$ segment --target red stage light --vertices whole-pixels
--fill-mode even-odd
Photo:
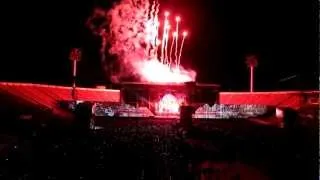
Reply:
[[[177,97],[169,93],[163,96],[157,104],[157,110],[156,108],[157,113],[162,114],[179,114],[180,110],[180,105],[183,103],[184,99],[182,98]]]

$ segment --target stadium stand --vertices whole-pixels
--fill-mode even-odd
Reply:
[[[72,101],[72,94],[71,96],[72,88],[68,87],[35,84],[19,83],[10,83],[2,82],[0,85],[0,95],[1,99],[16,99],[9,102],[17,102],[17,100],[28,107],[32,106],[37,108],[35,109],[45,109],[51,112],[55,115],[64,117],[68,116],[68,113],[59,107],[58,104],[59,101]],[[76,94],[77,100],[83,101],[98,102],[120,102],[120,95],[119,90],[100,89],[76,88]]]
[[[314,172],[319,170],[313,165],[319,161],[315,157],[318,152],[313,143],[319,138],[314,126],[310,129],[299,127],[287,132],[281,128],[253,124],[249,121],[216,121],[200,123],[188,132],[183,127],[168,121],[156,121],[149,119],[142,121],[127,120],[116,123],[109,121],[105,129],[89,132],[84,136],[79,136],[68,129],[40,125],[27,127],[27,123],[33,124],[28,113],[21,116],[27,121],[19,130],[31,131],[25,134],[1,131],[0,162],[0,179],[141,179],[160,180],[165,179],[181,180],[190,179],[206,179],[206,177],[225,179],[281,179],[315,179]],[[31,111],[41,111],[59,114],[66,113],[57,106],[57,101],[71,101],[71,87],[52,86],[33,84],[7,83],[0,83],[1,109],[11,110],[7,113],[16,113],[6,106],[10,106],[17,111],[24,112],[26,108]],[[221,103],[231,104],[246,103],[244,104],[265,103],[281,106],[286,104],[295,107],[308,102],[309,92],[282,92],[278,93],[221,93]],[[77,96],[79,100],[95,102],[120,102],[119,90],[77,88]],[[317,100],[320,92],[311,92],[312,96]],[[40,116],[40,120],[45,121],[47,116]],[[87,123],[83,122],[80,126],[86,127]],[[7,116],[1,116],[3,121]],[[223,177],[226,173],[230,177]],[[81,113],[77,115],[83,117]]]
[[[273,106],[285,107],[289,107],[295,109],[302,105],[309,97],[316,100],[319,104],[319,91],[305,91],[301,92],[295,91],[288,91],[284,92],[256,92],[252,93],[244,92],[220,92],[219,99],[221,104],[257,104]],[[69,87],[46,85],[22,83],[14,83],[0,82],[0,94],[11,95],[27,101],[33,104],[40,105],[48,108],[52,108],[56,106],[56,101],[72,101],[72,97],[71,94],[73,88]],[[116,103],[120,102],[120,90],[107,89],[95,88],[76,88],[76,94],[77,100],[85,101],[98,102],[111,102]]]

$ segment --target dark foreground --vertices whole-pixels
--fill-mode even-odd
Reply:
[[[234,180],[243,179],[247,180],[254,179],[317,179],[317,146],[317,133],[307,128],[300,128],[290,132],[279,128],[253,125],[247,122],[202,123],[188,131],[176,124],[168,122],[151,121],[128,121],[116,124],[108,123],[106,129],[84,132],[77,132],[72,129],[55,125],[45,124],[41,126],[25,124],[19,128],[2,130],[0,153],[0,179],[105,179],[147,179],[154,180],[207,179],[227,179]]]

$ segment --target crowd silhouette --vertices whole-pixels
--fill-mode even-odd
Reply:
[[[255,126],[243,120],[233,120],[229,122],[224,121],[219,124],[219,120],[215,120],[215,123],[205,122],[196,124],[190,129],[175,123],[156,121],[152,119],[142,120],[120,120],[124,123],[109,123],[103,129],[86,131],[81,133],[76,132],[68,127],[49,124],[33,125],[22,133],[2,133],[2,139],[8,139],[7,145],[1,146],[0,169],[0,179],[136,179],[164,179],[205,179],[205,177],[224,177],[224,179],[245,179],[257,177],[261,179],[273,179],[293,177],[302,177],[310,180],[313,172],[312,141],[304,130],[298,130],[293,135],[287,135],[294,132],[288,132],[282,129],[273,127]],[[230,175],[228,177],[222,176],[226,174]]]

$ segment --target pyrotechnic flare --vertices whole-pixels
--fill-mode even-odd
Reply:
[[[164,63],[165,55],[165,50],[164,52],[165,48],[166,38],[166,34],[168,23],[168,19],[167,19],[169,15],[169,12],[165,12],[165,17],[163,31],[161,49],[161,62]]]
[[[153,58],[158,59],[158,50],[160,43],[161,45],[161,40],[160,39],[156,39],[156,43],[155,52],[155,57]]]
[[[180,63],[182,52],[185,39],[188,34],[187,31],[184,31],[182,35],[183,35],[182,42],[181,43],[179,55],[178,60],[178,68],[177,66],[178,70],[180,67]]]
[[[155,30],[156,34],[155,32],[154,43],[154,58],[158,59],[158,47],[160,43],[160,40],[158,38],[158,33],[160,24],[158,20],[158,18],[156,15],[155,21],[156,23]]]
[[[149,16],[150,16],[149,24],[147,24],[147,30],[149,30],[149,32],[146,32],[150,34],[148,35],[147,36],[147,43],[146,48],[148,52],[148,55],[151,59],[152,57],[153,43],[153,39],[154,33],[153,31],[155,28],[154,29],[155,25],[154,19],[155,15],[154,16],[155,9],[155,1],[153,1],[152,4]]]
[[[150,21],[148,22],[147,23],[146,33],[147,33],[145,41],[146,42],[146,46],[145,50],[148,57],[150,57],[150,45],[151,31],[152,25]]]
[[[154,0],[152,3],[150,14],[150,19],[153,20],[154,20],[155,14],[154,15],[155,11],[156,3]]]
[[[168,24],[166,31],[166,35],[165,39],[166,37],[165,42],[166,40],[165,49],[165,64],[168,64],[169,63],[168,54],[168,42],[169,38],[170,24]]]
[[[177,36],[174,38],[176,38],[175,53],[175,59],[176,67],[178,67],[178,44],[179,40],[178,42],[179,27],[179,23],[181,20],[181,19],[178,15],[176,18],[176,30]]]
[[[154,59],[155,57],[157,60],[157,51],[158,41],[157,43],[158,37],[159,21],[158,19],[159,5],[157,1],[153,1],[153,3],[151,9],[150,15],[150,19],[152,23],[152,26],[150,27],[151,31],[150,43],[151,45],[151,53],[150,59]]]
[[[164,15],[165,15],[165,16],[167,19],[170,14],[167,10]]]
[[[173,35],[172,41],[170,49],[170,53],[169,58],[170,59],[169,66],[170,67],[172,63],[172,54],[173,48],[176,38],[177,34],[178,36],[177,32],[174,32]]]
[[[167,10],[164,14],[165,17],[164,22],[163,36],[162,43],[162,49],[161,62],[165,64],[167,59],[167,40],[168,34],[169,22],[168,17],[170,14]]]
[[[179,27],[180,18],[176,17],[177,28],[176,26],[177,36],[172,38],[169,28],[169,12],[164,13],[163,23],[160,28],[158,12],[159,14],[159,4],[157,0],[119,0],[105,16],[104,16],[109,25],[107,34],[105,37],[107,38],[106,42],[110,43],[109,53],[117,56],[119,61],[120,61],[121,71],[118,75],[120,79],[123,77],[132,77],[132,75],[140,78],[145,81],[152,82],[174,82],[179,83],[194,80],[196,73],[193,71],[186,70],[181,67],[177,70],[169,68],[166,64],[170,64],[173,63],[173,46],[176,45],[175,56],[175,60],[180,63],[184,40],[186,35],[183,38],[179,53],[178,48],[181,42],[178,42]],[[157,48],[161,49],[161,56],[157,57],[160,53]],[[91,26],[96,26],[93,20]],[[172,46],[168,48],[170,41]],[[161,33],[162,37],[158,34]]]
[[[160,8],[160,4],[159,4],[158,0],[154,0],[154,1],[156,5],[155,10],[154,14],[155,13],[154,19],[155,25],[155,33],[156,31],[155,37],[155,41],[159,40],[158,39],[159,28],[160,24],[158,16]],[[157,47],[157,42],[155,44]]]

